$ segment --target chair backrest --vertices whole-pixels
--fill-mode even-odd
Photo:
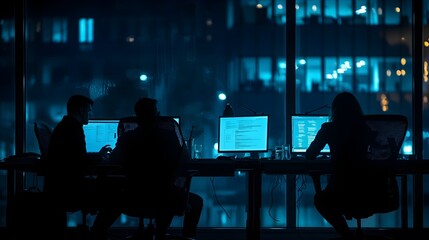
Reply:
[[[370,216],[375,213],[384,213],[393,211],[399,208],[399,189],[394,172],[395,164],[401,149],[406,133],[408,125],[407,119],[404,115],[381,114],[379,115],[366,115],[365,118],[367,124],[371,129],[374,134],[373,139],[369,147],[367,166],[361,180],[367,190],[363,194],[363,200],[359,206],[353,206],[350,215],[356,218],[365,218]]]
[[[406,133],[408,126],[408,122],[406,117],[402,115],[386,114],[382,114],[378,115],[365,115],[366,122],[375,134],[375,138],[370,147],[369,158],[371,160],[388,160],[392,161],[396,160],[400,152]]]
[[[158,119],[159,127],[166,130],[170,131],[175,132],[178,140],[180,144],[180,146],[183,146],[185,141],[179,124],[175,121],[173,117],[167,116],[159,116]],[[121,118],[119,123],[118,126],[118,130],[117,132],[119,137],[125,132],[129,130],[133,129],[137,127],[137,120],[136,116],[127,116]]]
[[[124,132],[125,132],[133,129],[137,127],[137,120],[136,116],[125,116],[127,117],[122,117],[119,122],[117,132],[119,138]]]
[[[52,132],[50,128],[45,124],[44,123],[34,122],[34,131],[38,142],[40,153],[42,157],[42,158],[46,158],[49,144],[50,139]]]
[[[169,131],[173,131],[175,132],[180,145],[182,148],[184,145],[184,138],[179,124],[173,117],[165,116],[160,116],[159,119],[159,127]]]
[[[198,171],[188,169],[187,163],[190,159],[190,155],[185,144],[185,140],[182,133],[179,123],[171,117],[160,117],[159,126],[164,129],[174,132],[176,136],[180,146],[176,153],[174,153],[178,155],[175,156],[180,164],[179,171],[181,171],[180,176],[176,180],[175,185],[184,192],[182,201],[183,199],[182,207],[178,208],[175,214],[179,216],[183,216],[185,214],[185,210],[187,206],[191,184],[192,177],[198,173]]]
[[[164,129],[163,133],[165,138],[169,138],[170,140],[164,143],[168,144],[171,151],[165,152],[168,156],[177,160],[179,166],[177,174],[181,177],[176,178],[175,185],[177,186],[177,190],[183,193],[183,199],[176,203],[177,208],[175,214],[180,216],[183,215],[186,207],[191,183],[192,176],[198,172],[194,171],[188,170],[186,164],[190,157],[185,146],[184,138],[179,124],[172,117],[166,116],[160,116],[158,119],[158,124],[159,128]],[[146,208],[148,206],[141,206],[141,208],[133,209],[135,206],[130,205],[124,209],[126,215],[140,216],[147,215],[145,216],[154,215],[155,208],[152,212]],[[136,121],[136,117],[130,116],[132,117],[125,117],[121,119],[118,128],[118,136],[120,137],[123,132],[127,130],[127,124],[133,125]]]

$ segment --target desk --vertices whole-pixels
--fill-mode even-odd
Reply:
[[[248,240],[259,240],[261,227],[260,222],[262,184],[262,174],[294,175],[309,174],[314,173],[327,174],[331,172],[330,160],[314,160],[294,159],[281,161],[277,160],[248,160],[222,161],[214,159],[202,159],[197,161],[192,162],[190,168],[200,170],[202,175],[207,176],[223,176],[222,173],[229,177],[235,171],[239,170],[248,172],[248,209],[246,231]],[[407,193],[407,175],[422,174],[429,174],[429,160],[398,160],[395,165],[395,174],[401,178],[401,193]],[[408,221],[407,194],[401,194],[401,220],[403,229],[407,229]],[[295,226],[295,214],[292,214],[291,221]],[[379,167],[383,167],[383,162],[379,161]],[[292,209],[296,210],[296,205],[292,205]],[[297,202],[293,201],[294,204]]]
[[[33,172],[38,173],[40,169],[38,168],[40,161],[40,156],[34,154],[29,155],[24,155],[20,157],[16,156],[9,157],[2,161],[0,161],[0,169],[8,171],[6,177],[7,181],[6,186],[7,190],[6,205],[6,227],[9,228],[11,220],[10,205],[17,191],[22,191],[24,186],[23,177],[23,172]]]
[[[326,174],[331,173],[330,162],[326,160],[305,160],[303,159],[297,160],[291,159],[293,160],[277,161],[261,161],[261,169],[264,174],[276,174],[283,175],[308,174],[315,173]],[[429,160],[396,160],[394,170],[395,174],[401,178],[401,219],[402,229],[404,230],[408,229],[408,223],[407,184],[407,175],[425,174],[429,174]],[[375,163],[379,167],[383,167],[383,162],[382,161]],[[296,209],[295,201],[291,208]],[[419,216],[414,216],[415,218]]]
[[[318,172],[322,174],[331,173],[329,161],[325,160],[286,160],[282,161],[276,160],[253,160],[251,159],[235,160],[198,159],[197,161],[191,161],[189,165],[190,169],[198,170],[200,172],[195,176],[234,176],[236,171],[244,171],[248,173],[248,208],[246,228],[247,240],[260,240],[260,221],[262,182],[262,174],[274,174],[285,175],[308,174]],[[15,178],[17,172],[38,172],[37,165],[38,158],[28,159],[8,162],[0,161],[0,169],[7,170],[7,184],[8,200],[10,200],[14,193],[23,188]],[[407,192],[406,175],[423,174],[429,174],[429,160],[406,160],[408,161],[398,160],[395,167],[395,173],[402,178],[402,192]],[[407,207],[401,209],[403,227],[407,227]],[[406,201],[406,195],[401,197],[402,206],[407,206]],[[104,165],[99,166],[105,169]]]
[[[262,172],[266,174],[307,174],[315,172],[319,172],[323,174],[327,174],[331,172],[330,164],[329,160],[306,160],[302,159],[298,160],[291,159],[293,160],[286,160],[282,161],[276,160],[262,160],[261,162]],[[395,164],[395,174],[399,175],[406,174],[404,175],[413,174],[429,174],[429,160],[425,160],[421,161],[417,160],[397,160]],[[383,162],[381,160],[377,165],[381,167],[383,166]]]
[[[261,161],[257,159],[222,160],[216,159],[199,159],[190,162],[188,168],[198,170],[199,173],[195,176],[234,176],[236,171],[242,171],[247,173],[248,183],[248,203],[246,225],[246,240],[260,240],[260,222],[261,196],[262,180]]]
[[[228,160],[206,159],[198,159],[198,161],[191,161],[189,165],[190,169],[198,170],[198,174],[194,176],[197,177],[199,176],[204,177],[235,176],[235,171],[244,171],[248,173],[248,206],[246,230],[248,240],[255,240],[259,239],[260,211],[255,210],[260,208],[261,184],[260,160],[242,160],[238,161]],[[8,207],[16,192],[23,190],[23,183],[18,181],[19,177],[16,177],[17,173],[29,172],[36,173],[40,172],[39,166],[40,158],[36,157],[31,158],[20,158],[10,159],[6,161],[0,161],[0,169],[7,170],[7,205]],[[102,175],[109,175],[113,169],[113,173],[117,172],[117,166],[108,164],[98,164],[94,167],[97,168],[96,172]],[[6,222],[6,226],[9,227],[10,220],[9,207],[7,210]]]

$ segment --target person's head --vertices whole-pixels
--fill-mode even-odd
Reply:
[[[136,113],[137,120],[140,125],[154,123],[156,119],[159,114],[157,106],[157,100],[152,98],[144,97],[137,101],[134,107],[135,115]]]
[[[355,96],[352,93],[348,92],[341,92],[336,96],[332,102],[331,107],[331,121],[339,122],[359,120],[362,118],[363,112],[359,103]]]
[[[67,115],[73,117],[77,120],[84,125],[88,124],[88,121],[91,116],[92,112],[92,107],[94,103],[93,100],[88,97],[81,95],[73,95],[68,99],[67,104]]]

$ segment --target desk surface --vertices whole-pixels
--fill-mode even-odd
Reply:
[[[309,174],[315,171],[322,173],[326,173],[330,172],[330,160],[309,160],[299,159],[285,160],[243,159],[228,160],[210,159],[198,159],[190,162],[189,168],[198,170],[198,176],[234,176],[236,171],[242,170],[249,172],[248,197],[247,230],[247,239],[260,239],[260,219],[262,178],[261,174]],[[397,160],[395,168],[395,174],[429,174],[429,160]],[[0,161],[0,169],[18,171],[26,171],[37,172],[40,159],[36,158],[31,159],[16,159],[5,161]],[[10,171],[8,171],[8,198],[13,197],[15,183],[9,179]],[[99,167],[108,171],[111,166],[100,164]]]
[[[198,176],[234,176],[236,171],[251,171],[260,169],[260,160],[254,160],[248,159],[244,160],[230,160],[208,159],[195,159],[190,161],[187,168],[199,170]]]
[[[328,173],[330,172],[331,168],[329,160],[287,160],[283,161],[261,161],[262,168],[262,172],[266,174],[302,174],[315,172]],[[394,169],[395,174],[429,174],[429,160],[397,160],[394,164]],[[382,161],[374,161],[375,166],[382,168],[386,163]]]
[[[40,156],[34,155],[31,155],[27,156],[14,156],[8,157],[0,161],[0,169],[7,170],[13,170],[29,172],[39,172],[40,170],[39,168],[41,159]]]
[[[244,159],[228,160],[206,159],[198,159],[190,163],[190,168],[199,170],[201,175],[207,175],[216,176],[216,174],[225,173],[225,175],[234,175],[234,171],[241,170],[251,170],[260,171],[265,174],[304,174],[317,172],[324,173],[329,173],[331,170],[330,160],[325,159],[307,160],[303,159],[281,160],[264,160]],[[429,160],[396,160],[394,170],[396,174],[429,174]],[[386,163],[380,161],[375,164],[382,168]]]
[[[189,169],[194,169],[199,171],[198,176],[234,176],[236,171],[259,171],[266,174],[304,174],[316,171],[326,173],[330,171],[330,160],[306,160],[302,159],[282,160],[269,160],[247,159],[226,160],[212,159],[199,159],[197,160],[192,160],[189,164]],[[38,172],[39,171],[38,167],[40,162],[40,157],[34,156],[21,158],[8,158],[10,159],[0,161],[0,169],[7,170],[12,170],[34,172]],[[395,163],[395,173],[400,174],[429,174],[429,160],[397,160]],[[108,163],[106,164],[97,164],[96,167],[105,171],[112,167],[114,169],[118,167]],[[380,166],[383,167],[383,162],[379,162]]]

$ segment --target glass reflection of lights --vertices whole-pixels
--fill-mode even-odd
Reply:
[[[141,74],[139,78],[140,78],[141,81],[147,81],[148,80],[148,76],[145,74]]]
[[[218,99],[223,101],[226,100],[227,97],[225,93],[221,92],[218,94]]]
[[[413,150],[412,149],[411,143],[407,142],[404,142],[402,150],[403,152],[403,154],[408,154],[406,155],[411,154],[412,154]]]

